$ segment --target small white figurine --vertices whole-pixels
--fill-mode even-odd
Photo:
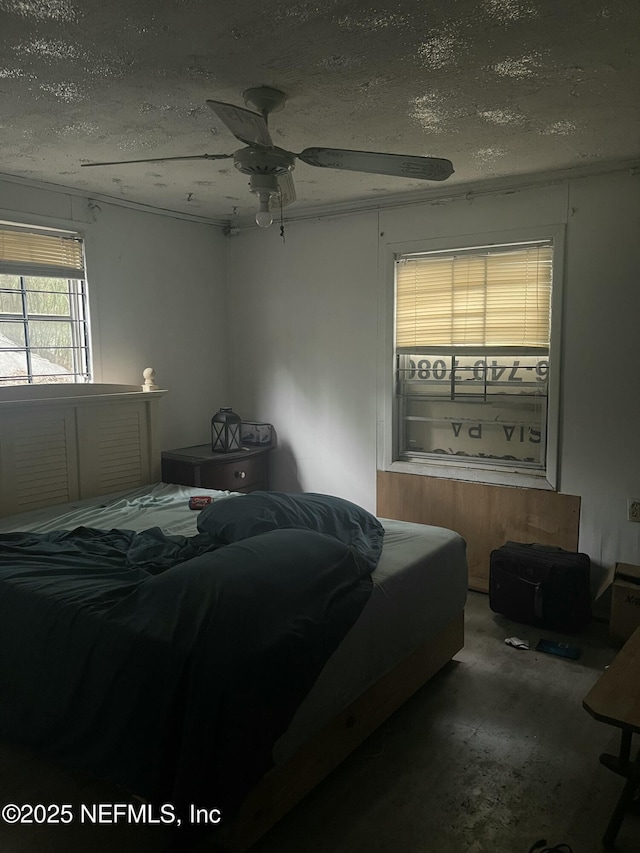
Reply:
[[[157,390],[159,386],[155,385],[155,372],[153,368],[149,367],[144,369],[143,374],[144,379],[144,383],[142,386],[142,390],[147,392]]]

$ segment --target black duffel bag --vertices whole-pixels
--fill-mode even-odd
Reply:
[[[490,578],[489,599],[491,609],[514,621],[535,625],[561,631],[580,631],[591,622],[590,559],[588,555],[569,551],[554,546],[509,542],[490,553]]]

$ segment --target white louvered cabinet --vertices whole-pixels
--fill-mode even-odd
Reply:
[[[160,480],[160,455],[157,440],[157,408],[162,391],[143,393],[136,386],[82,385],[36,387],[0,388],[0,516],[6,516],[66,502],[113,493]]]
[[[2,416],[0,427],[0,515],[14,514],[79,499],[77,447],[74,408],[56,407],[55,411],[43,412],[36,418],[26,418],[24,410],[12,411]]]
[[[115,402],[108,406],[87,406],[77,411],[78,427],[79,453],[82,460],[79,471],[79,487],[83,497],[112,493],[136,487],[141,484],[150,482],[149,435],[146,405],[142,402]]]

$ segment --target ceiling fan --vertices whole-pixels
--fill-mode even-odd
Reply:
[[[273,221],[271,206],[275,200],[283,207],[295,201],[296,195],[292,175],[296,159],[313,166],[425,180],[440,181],[447,179],[454,171],[450,160],[431,157],[370,152],[320,147],[312,147],[295,154],[274,145],[268,127],[268,115],[284,108],[286,94],[271,87],[257,87],[245,90],[243,96],[247,109],[215,100],[206,100],[207,104],[237,139],[247,146],[229,154],[208,154],[80,164],[85,167],[196,159],[213,160],[233,158],[235,167],[241,172],[250,176],[249,189],[260,200],[255,222],[262,227],[268,227]]]

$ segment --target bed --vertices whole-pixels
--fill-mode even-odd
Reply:
[[[463,613],[468,584],[464,541],[450,530],[380,518],[380,551],[367,571],[353,556],[360,543],[331,543],[323,531],[302,531],[302,542],[291,539],[292,530],[280,529],[252,537],[253,544],[266,536],[281,553],[314,555],[297,563],[323,559],[325,546],[332,569],[326,576],[328,586],[314,588],[312,607],[335,603],[332,582],[350,572],[353,582],[329,627],[333,633],[311,665],[296,652],[291,659],[304,661],[304,665],[287,664],[287,684],[266,697],[272,710],[265,754],[241,784],[242,797],[228,806],[233,819],[223,822],[216,839],[232,849],[246,849],[293,806],[425,682],[452,658],[463,645]],[[250,503],[277,499],[277,495],[236,495],[157,482],[156,441],[148,438],[156,432],[154,407],[148,408],[152,392],[117,386],[114,402],[120,422],[128,405],[135,410],[135,428],[127,433],[140,436],[143,450],[133,451],[135,457],[150,459],[135,469],[137,481],[113,493],[112,480],[83,474],[83,460],[71,467],[67,461],[87,442],[83,432],[88,417],[77,412],[90,409],[91,432],[111,414],[107,388],[101,387],[99,404],[91,395],[59,394],[49,405],[38,395],[36,405],[44,422],[59,408],[67,409],[67,423],[72,422],[70,439],[63,441],[68,470],[84,489],[67,490],[66,500],[36,497],[32,486],[15,476],[2,480],[3,506],[15,508],[15,495],[31,495],[29,511],[0,517],[0,539],[6,542],[19,533],[23,538],[17,543],[65,540],[59,531],[129,531],[125,547],[134,550],[154,530],[183,547],[185,540],[190,548],[212,533],[203,529],[210,514],[220,535],[219,516],[240,511],[240,520],[250,516]],[[0,460],[8,458],[2,447],[8,419],[13,440],[20,431],[15,405],[10,419],[3,417],[3,392],[11,410],[11,392],[0,390]],[[95,747],[96,757],[83,755],[82,768],[102,770],[100,748],[112,755],[118,744],[118,737]],[[136,769],[128,768],[118,780],[110,763],[110,778],[144,797],[148,791],[135,791]],[[16,690],[31,694],[22,700],[43,703],[28,676],[13,682]],[[50,606],[41,588],[31,589],[27,612]],[[211,505],[201,512],[189,510],[189,497],[196,494],[211,497]],[[218,802],[200,802],[190,765],[189,785],[182,793],[202,806],[217,806]],[[239,559],[235,547],[246,548],[246,539],[238,545],[233,540],[213,553],[217,561],[227,554]],[[155,650],[149,652],[148,633],[145,628],[145,647],[135,653],[153,670]],[[153,685],[143,701],[165,701],[170,688],[157,694]],[[109,450],[102,442],[100,471],[109,470]],[[131,626],[131,595],[119,625]],[[32,413],[23,391],[19,407],[22,418]],[[189,708],[189,725],[193,726],[193,712],[203,706],[198,695]],[[309,500],[334,501],[342,511],[344,504],[330,496],[309,496]],[[191,553],[179,566],[192,565],[204,556]],[[116,698],[121,713],[131,689]],[[179,788],[163,788],[165,795],[180,797]],[[156,575],[161,581],[175,573],[173,567]],[[115,441],[115,457],[122,457],[122,443]],[[242,725],[253,726],[256,715],[249,715]],[[116,652],[109,656],[109,667],[119,660]],[[190,667],[202,682],[202,660],[199,669]],[[165,717],[175,725],[177,709]],[[71,625],[79,619],[66,608]],[[221,765],[231,773],[228,755]],[[116,643],[108,648],[118,648],[123,638],[119,633]],[[127,670],[117,670],[126,685]],[[173,603],[162,603],[163,616]],[[122,662],[132,656],[122,649]],[[146,710],[147,718],[162,717]],[[101,660],[94,645],[93,660]],[[181,622],[190,627],[196,618]],[[33,469],[24,476],[33,481]],[[77,410],[69,419],[69,406]],[[181,700],[182,713],[189,703]],[[95,471],[95,457],[88,461]],[[293,496],[281,496],[285,504]],[[124,467],[116,460],[115,470]],[[16,629],[7,623],[6,632]]]

